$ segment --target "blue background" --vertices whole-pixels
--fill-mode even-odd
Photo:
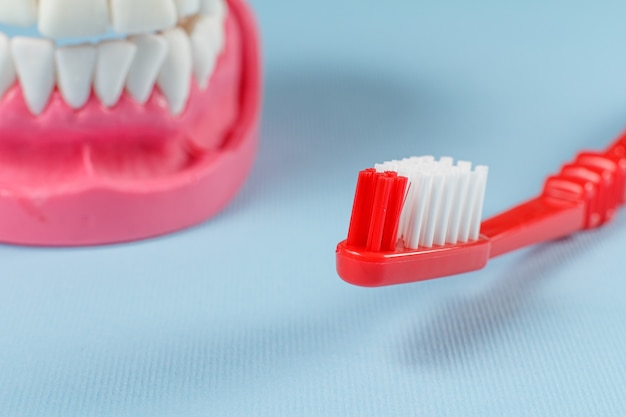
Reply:
[[[266,96],[261,150],[252,177],[232,205],[218,217],[194,229],[163,238],[119,246],[55,250],[0,246],[0,415],[12,417],[337,416],[626,416],[626,217],[622,212],[609,227],[497,258],[480,272],[404,286],[367,290],[343,283],[334,271],[334,245],[346,235],[357,171],[376,162],[417,154],[450,155],[491,166],[485,210],[489,216],[539,192],[543,179],[582,148],[601,149],[614,139],[626,125],[626,3],[615,1],[410,1],[320,0],[313,2],[253,0],[262,27],[266,62]]]

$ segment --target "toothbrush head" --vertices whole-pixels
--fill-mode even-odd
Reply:
[[[477,166],[472,170],[471,162],[459,161],[455,164],[452,158],[446,157],[436,160],[431,155],[386,162],[359,173],[352,214],[347,239],[338,244],[336,252],[338,273],[347,282],[362,286],[383,286],[418,281],[471,271],[484,267],[489,259],[490,241],[480,235],[480,224],[488,172],[487,166]]]

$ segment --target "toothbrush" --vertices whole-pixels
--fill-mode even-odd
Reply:
[[[336,250],[337,271],[341,278],[352,284],[369,287],[392,285],[420,281],[473,271],[485,267],[489,259],[529,245],[564,237],[578,231],[598,227],[611,220],[618,206],[626,202],[626,131],[604,152],[582,151],[573,162],[564,165],[559,172],[547,178],[540,195],[480,223],[488,171],[486,166],[471,167],[471,162],[460,161],[455,164],[451,158],[415,157],[378,164],[359,173],[347,239],[339,243]]]

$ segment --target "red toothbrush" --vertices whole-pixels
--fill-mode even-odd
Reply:
[[[414,282],[477,270],[485,266],[489,259],[525,246],[566,236],[577,231],[597,227],[611,220],[617,207],[626,201],[626,132],[604,152],[580,152],[572,163],[564,165],[558,173],[547,178],[539,196],[480,223],[488,168],[480,166],[471,171],[471,163],[461,161],[456,164],[449,158],[420,157],[388,162],[360,172],[358,180],[347,239],[339,243],[336,250],[337,273],[346,281],[356,285],[372,287]]]

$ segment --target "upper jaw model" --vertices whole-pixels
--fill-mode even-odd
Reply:
[[[40,37],[0,35],[0,242],[36,245],[84,245],[126,241],[162,234],[198,223],[221,210],[234,195],[248,174],[256,148],[260,93],[260,72],[258,44],[254,22],[243,0],[0,0],[0,25],[13,28],[6,33],[20,32],[21,28],[37,28]]]

